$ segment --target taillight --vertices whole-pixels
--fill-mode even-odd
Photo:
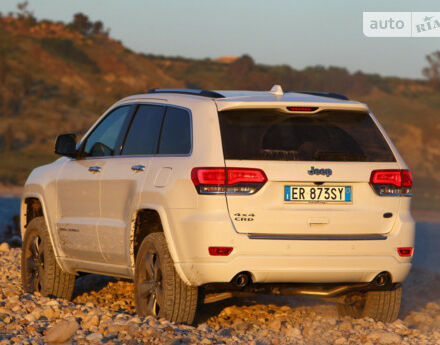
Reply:
[[[210,255],[213,256],[227,256],[232,252],[233,248],[234,247],[209,247],[208,250]]]
[[[411,196],[411,190],[413,182],[411,174],[409,170],[391,169],[385,170],[376,170],[372,171],[370,178],[370,183],[376,193],[382,196]]]
[[[404,257],[411,257],[413,253],[413,248],[411,247],[404,247],[402,248],[397,248],[397,249],[399,256]]]
[[[302,106],[290,106],[286,108],[290,111],[297,112],[312,112],[318,109],[318,107]]]
[[[267,180],[265,173],[261,169],[241,168],[212,168],[193,168],[191,174],[191,178],[199,194],[220,194],[224,193],[233,194],[254,194],[264,185]]]
[[[409,170],[403,170],[401,171],[402,175],[401,179],[402,181],[402,187],[406,187],[411,188],[413,184],[413,181],[411,173]]]

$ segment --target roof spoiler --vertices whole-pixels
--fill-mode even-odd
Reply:
[[[296,93],[307,94],[317,96],[332,98],[344,100],[348,100],[350,99],[346,96],[342,94],[330,92],[326,92],[308,91],[289,91],[292,92]]]

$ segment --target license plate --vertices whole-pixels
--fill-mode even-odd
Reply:
[[[352,186],[292,186],[286,185],[284,188],[284,201],[295,201],[318,202],[352,202]]]

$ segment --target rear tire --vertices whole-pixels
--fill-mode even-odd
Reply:
[[[137,313],[141,316],[151,315],[157,317],[163,317],[172,322],[181,323],[192,324],[196,315],[198,296],[198,288],[186,285],[180,278],[174,267],[164,235],[158,232],[150,234],[143,241],[136,256],[135,279],[134,289],[136,308]]]
[[[347,296],[346,301],[348,303],[338,304],[337,308],[340,316],[350,316],[355,318],[370,317],[377,321],[388,322],[392,322],[396,320],[400,309],[402,288],[399,286],[391,290],[379,291],[369,291],[365,293],[352,295],[353,296]]]
[[[392,322],[396,320],[400,309],[402,289],[399,287],[393,290],[385,291],[371,291],[367,293],[366,301],[363,312],[363,317],[370,317],[378,321],[387,322]]]
[[[40,292],[43,296],[56,297],[71,300],[73,295],[75,282],[75,275],[65,273],[57,263],[54,254],[46,224],[43,217],[36,217],[29,222],[24,238],[22,246],[21,261],[21,273],[23,290],[28,293]]]

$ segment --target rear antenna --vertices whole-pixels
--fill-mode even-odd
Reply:
[[[274,95],[277,96],[283,96],[284,93],[281,86],[279,85],[274,85],[269,92]]]

